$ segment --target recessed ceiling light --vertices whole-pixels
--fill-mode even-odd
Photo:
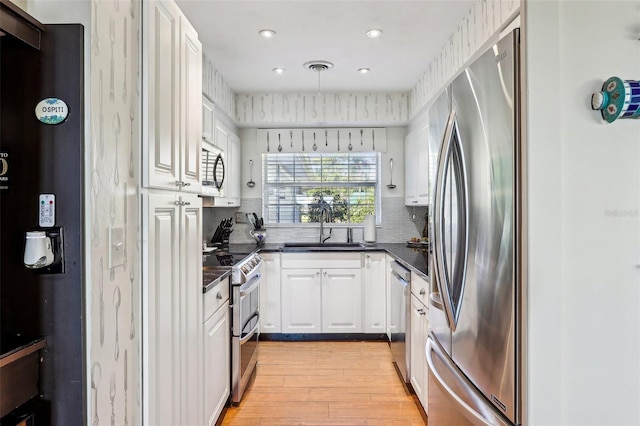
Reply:
[[[275,37],[276,33],[275,31],[268,29],[262,29],[264,30],[260,30],[259,33],[263,38],[268,39]]]
[[[372,29],[368,31],[367,31],[366,35],[371,38],[377,38],[381,36],[383,32],[382,30],[378,29]]]
[[[362,74],[366,74],[370,72],[371,70],[368,68],[360,68],[359,67],[358,72]]]
[[[284,68],[276,67],[275,69],[274,67],[272,71],[277,74],[279,74],[279,75],[284,73],[285,71],[285,69]]]

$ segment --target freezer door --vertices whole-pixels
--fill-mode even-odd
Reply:
[[[516,390],[516,342],[519,323],[516,311],[515,231],[516,227],[516,114],[518,101],[515,90],[517,66],[516,34],[512,33],[492,47],[457,78],[452,83],[452,107],[456,112],[467,182],[468,246],[464,269],[465,275],[456,325],[452,332],[452,360],[496,408],[500,409],[513,423],[519,423]]]
[[[430,336],[425,347],[428,369],[428,386],[429,426],[470,426],[474,425],[489,426],[509,426],[510,424],[475,388],[452,362],[436,341]]]

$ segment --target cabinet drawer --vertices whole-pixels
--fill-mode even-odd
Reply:
[[[204,299],[203,320],[205,321],[212,316],[218,308],[228,301],[229,297],[229,278],[225,278],[219,283],[207,292],[204,295]]]
[[[411,274],[411,293],[414,294],[428,309],[429,303],[429,297],[430,287],[429,282],[417,274],[413,272]]]
[[[361,252],[326,252],[322,253],[312,252],[308,253],[283,253],[281,258],[282,268],[361,268]]]

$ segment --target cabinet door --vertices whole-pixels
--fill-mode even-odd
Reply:
[[[405,165],[404,163],[405,171],[405,205],[417,205],[417,202],[415,188],[415,184],[416,168],[417,166],[415,154],[416,144],[416,133],[409,133],[405,138],[404,148],[405,150]]]
[[[209,99],[202,95],[202,125],[203,129],[202,134],[202,140],[209,143],[214,144],[214,105]]]
[[[422,333],[421,354],[422,354],[421,358],[423,365],[423,398],[421,402],[426,413],[428,415],[429,411],[428,404],[428,391],[429,387],[428,372],[428,365],[426,359],[426,347],[427,341],[429,334],[429,314],[428,305],[425,305],[425,313],[423,316]]]
[[[364,256],[364,274],[363,279],[364,301],[364,333],[386,333],[386,257],[385,253],[366,253]]]
[[[282,333],[281,320],[281,292],[280,269],[280,253],[261,253],[263,260],[262,272],[263,272],[260,290],[260,325],[262,333]]]
[[[410,345],[411,357],[410,355],[411,364],[410,368],[411,384],[421,403],[424,399],[425,373],[425,365],[426,361],[425,352],[425,345],[423,328],[424,324],[424,318],[426,314],[424,305],[413,295],[411,295],[411,322],[410,326],[411,340]]]
[[[202,126],[201,100],[202,96],[202,47],[197,33],[183,16],[181,21],[181,47],[180,51],[181,77],[181,126],[182,130],[181,139],[181,187],[185,192],[200,193],[201,189],[201,178],[200,174],[201,160]]]
[[[327,333],[357,333],[362,332],[362,282],[360,269],[322,269],[322,332]]]
[[[215,134],[214,137],[214,144],[220,149],[226,152],[228,147],[228,140],[231,133],[227,127],[218,120],[216,120],[214,124],[215,128],[214,129]]]
[[[283,269],[281,274],[282,304],[282,333],[319,333],[322,329],[322,317],[321,306],[322,298],[320,269]]]
[[[182,393],[182,424],[202,424],[202,324],[203,320],[202,265],[202,199],[194,195],[182,195],[179,200],[181,205],[179,210],[181,218],[180,229],[180,284],[181,316],[180,343],[182,354]],[[166,258],[160,258],[162,262]]]
[[[390,283],[393,283],[392,269],[390,265],[393,260],[394,260],[392,256],[386,255],[386,292],[385,290],[386,298],[386,304],[385,302],[386,310],[386,330],[387,336],[389,341],[391,341],[391,326],[392,322],[390,317],[391,315],[390,302],[391,298],[390,289]]]
[[[143,25],[146,29],[143,33],[143,65],[144,75],[142,79],[143,85],[143,151],[143,185],[148,187],[176,189],[176,182],[180,181],[180,78],[180,43],[179,34],[181,13],[175,3],[167,1],[148,1],[142,9],[143,15]]]
[[[228,302],[216,311],[214,315],[204,323],[204,376],[205,424],[210,426],[215,425],[230,395],[230,334],[229,311]]]
[[[218,150],[224,165],[224,179],[221,186],[218,190],[219,195],[214,197],[214,207],[228,207],[227,201],[229,180],[228,146],[230,131],[222,124],[217,119],[214,123],[214,144]]]
[[[425,206],[429,204],[429,156],[428,133],[428,127],[426,126],[409,134],[405,139],[405,205],[416,206]]]
[[[180,424],[181,385],[180,374],[180,305],[181,297],[179,249],[180,233],[180,216],[177,197],[172,195],[153,195],[143,197],[143,210],[146,221],[143,231],[143,241],[147,241],[143,249],[143,291],[142,325],[145,330],[142,349],[143,363],[143,395],[146,402],[143,406],[143,414],[147,424]]]
[[[228,181],[227,185],[227,206],[241,206],[241,143],[239,137],[232,133],[228,135],[227,156],[227,177]]]

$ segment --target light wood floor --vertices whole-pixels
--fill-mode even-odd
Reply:
[[[255,379],[246,392],[240,405],[227,410],[221,424],[238,426],[251,425],[347,425],[422,426],[426,424],[415,395],[409,394],[401,382],[393,365],[390,351],[387,342],[325,342],[261,342]]]

